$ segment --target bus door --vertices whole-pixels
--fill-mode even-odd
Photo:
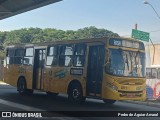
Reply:
[[[45,58],[46,50],[44,49],[35,49],[34,63],[33,74],[33,88],[36,89],[43,89],[44,74],[44,68]]]
[[[103,76],[103,72],[104,56],[104,45],[98,45],[96,46],[90,46],[89,49],[88,61],[87,76],[87,86],[86,84],[87,95],[91,96],[95,96],[99,97],[101,96],[102,82]]]

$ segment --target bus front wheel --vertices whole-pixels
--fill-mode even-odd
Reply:
[[[104,99],[103,98],[104,103],[108,105],[111,105],[115,103],[116,101],[116,100]]]
[[[76,103],[81,103],[85,101],[85,97],[83,97],[83,94],[81,86],[78,84],[72,84],[70,87],[68,95],[68,98],[72,101]]]
[[[24,95],[27,91],[26,87],[26,83],[24,78],[21,78],[18,80],[17,89],[20,95]]]

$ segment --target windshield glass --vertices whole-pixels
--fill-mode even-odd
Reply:
[[[125,51],[121,49],[109,49],[109,62],[107,66],[108,66],[109,66],[109,70],[108,67],[106,67],[106,71],[107,73],[119,76],[123,76],[140,77],[144,77],[145,75],[145,54],[141,52],[137,51],[138,52],[130,51]]]

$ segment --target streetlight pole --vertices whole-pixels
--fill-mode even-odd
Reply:
[[[160,19],[160,17],[156,10],[155,9],[149,2],[145,0],[144,3],[145,4],[147,4],[151,6],[151,7],[154,11],[159,19]]]
[[[159,19],[160,19],[160,16],[152,5],[146,0],[144,2],[144,4],[147,4],[151,6],[151,7],[154,11]],[[151,38],[150,40],[152,44],[154,49],[153,54],[152,66],[154,63],[155,51],[155,46],[152,41]]]

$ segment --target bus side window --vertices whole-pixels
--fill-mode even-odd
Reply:
[[[24,57],[23,62],[24,65],[33,65],[33,48],[26,48]]]
[[[58,51],[58,46],[50,46],[52,47],[48,47],[47,50],[47,58],[46,65],[54,66],[57,65],[57,64],[58,60],[57,62],[58,58],[58,53],[57,55]]]
[[[84,44],[78,44],[76,45],[75,46],[74,62],[74,66],[79,67],[80,67],[84,66],[85,60],[85,55],[86,45]]]
[[[14,60],[14,64],[22,64],[23,63],[22,59],[23,60],[24,53],[24,49],[16,49],[15,52]]]
[[[14,49],[7,49],[7,56],[6,54],[7,58],[7,64],[14,64]]]
[[[73,45],[62,45],[61,47],[60,45],[60,50],[59,63],[60,66],[68,66],[66,67],[71,66],[72,66],[73,56]]]

